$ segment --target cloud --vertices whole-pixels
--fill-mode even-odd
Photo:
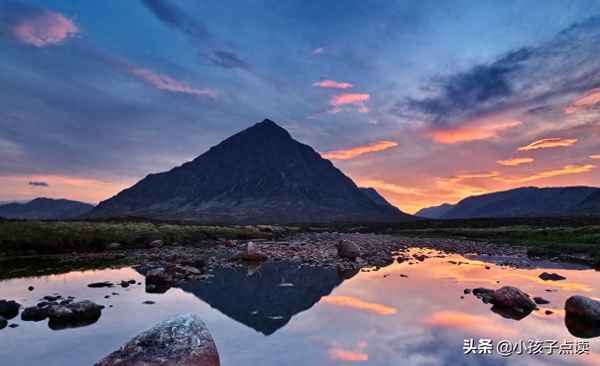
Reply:
[[[507,177],[509,178],[502,177],[496,178],[502,181],[510,183],[524,183],[536,180],[554,177],[567,175],[587,173],[593,170],[597,166],[589,164],[583,165],[567,165],[562,168],[558,169],[542,171],[533,175],[529,176],[521,177]]]
[[[341,94],[332,96],[329,103],[332,108],[329,113],[337,113],[343,110],[342,106],[352,105],[356,107],[358,112],[363,113],[367,113],[369,110],[365,103],[370,99],[370,95],[366,93],[345,93]]]
[[[30,181],[27,183],[31,186],[40,187],[49,187],[49,184],[47,182],[43,181]]]
[[[0,12],[4,13],[0,18],[0,34],[5,33],[11,34],[18,41],[36,47],[44,47],[60,45],[79,33],[79,28],[72,20],[57,12],[41,9],[18,3],[8,2],[0,6]]]
[[[572,114],[578,112],[578,111],[587,109],[594,106],[600,102],[600,88],[596,88],[591,90],[584,95],[572,101],[569,105],[565,107],[564,112],[568,114]]]
[[[345,349],[338,347],[332,347],[328,349],[328,354],[331,359],[335,361],[350,362],[363,362],[368,361],[369,358],[367,353],[365,353],[361,350],[351,350]]]
[[[559,147],[567,147],[572,145],[576,143],[577,139],[548,138],[547,138],[543,139],[537,140],[525,146],[519,147],[517,151],[527,151],[541,149]]]
[[[453,144],[472,141],[488,139],[496,137],[500,132],[511,128],[520,125],[522,122],[511,120],[496,120],[482,121],[476,120],[457,127],[434,128],[430,130],[429,135],[435,142],[443,144]]]
[[[319,47],[314,49],[310,52],[314,55],[318,55],[324,53],[325,49],[323,47]]]
[[[205,25],[200,21],[195,18],[190,16],[185,12],[172,5],[168,1],[160,0],[142,0],[142,2],[148,10],[149,10],[160,20],[165,24],[174,29],[180,31],[190,37],[195,41],[210,40],[213,38]]]
[[[326,296],[321,299],[321,302],[341,307],[351,308],[352,309],[383,316],[388,316],[397,313],[397,309],[384,305],[376,303],[367,302],[357,298],[349,296],[336,296],[332,295],[330,296]]]
[[[369,153],[377,152],[382,151],[398,146],[398,143],[393,141],[381,140],[366,145],[358,146],[349,149],[335,150],[326,152],[321,154],[323,158],[327,159],[336,160],[346,160],[350,159]]]
[[[249,70],[249,66],[246,62],[242,60],[234,53],[229,51],[219,50],[213,50],[209,56],[209,60],[213,65],[221,67],[227,69],[233,69],[237,68]]]
[[[590,155],[589,158],[596,160],[600,160],[600,154],[596,154],[598,155]]]
[[[136,77],[145,83],[160,90],[176,93],[188,94],[190,95],[208,97],[215,97],[216,93],[212,90],[208,89],[202,89],[196,88],[175,79],[170,76],[154,72],[151,69],[133,66],[127,66],[127,73]]]
[[[346,82],[339,82],[332,80],[326,79],[313,83],[313,86],[322,88],[335,89],[345,89],[352,88],[353,84]]]
[[[511,158],[513,159],[501,160],[496,161],[498,164],[506,166],[517,166],[534,162],[534,158]]]
[[[516,330],[503,324],[488,316],[474,315],[462,312],[452,311],[440,311],[432,314],[423,321],[428,327],[457,329],[471,333],[480,334],[488,336],[495,335],[501,335],[506,336],[513,335],[517,335]]]

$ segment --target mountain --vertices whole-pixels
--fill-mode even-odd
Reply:
[[[376,204],[358,189],[352,180],[342,173],[310,147],[294,140],[286,130],[267,119],[226,139],[195,159],[167,172],[149,175],[133,186],[102,202],[91,212],[90,217],[101,218],[132,216],[159,219],[187,220],[210,223],[288,223],[354,221],[394,221],[412,218],[412,216]]]
[[[483,218],[520,217],[537,217],[566,216],[586,214],[600,214],[600,188],[575,186],[573,187],[539,188],[535,187],[526,187],[469,197],[462,200],[437,218],[448,219]]]
[[[433,219],[437,219],[442,217],[455,206],[451,204],[445,203],[438,206],[434,206],[422,209],[416,212],[415,216]]]
[[[401,211],[395,206],[390,203],[373,188],[369,187],[360,187],[359,190],[368,197],[371,201],[377,205],[387,209],[391,210],[391,212],[396,212],[401,213]]]
[[[77,218],[84,214],[88,213],[94,206],[86,203],[63,199],[37,198],[26,203],[12,203],[0,205],[0,217],[14,219],[45,220],[55,220],[72,219]]]

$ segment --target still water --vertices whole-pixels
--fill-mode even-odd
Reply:
[[[43,296],[55,293],[93,301],[107,306],[96,323],[83,327],[51,331],[46,322],[23,322],[18,317],[11,320],[20,327],[0,329],[0,365],[50,366],[91,365],[142,331],[165,319],[180,313],[196,313],[202,317],[212,333],[224,366],[251,365],[277,366],[286,365],[520,365],[600,365],[600,338],[585,339],[592,349],[588,355],[530,355],[464,354],[464,339],[502,341],[519,342],[555,340],[559,343],[584,340],[571,334],[565,324],[563,307],[566,299],[574,293],[600,299],[600,271],[545,263],[534,269],[515,269],[501,265],[489,258],[442,255],[427,250],[413,249],[414,253],[429,253],[430,258],[422,262],[395,263],[378,271],[361,272],[344,280],[333,270],[282,263],[269,263],[259,268],[221,270],[208,280],[189,283],[164,294],[146,294],[143,285],[96,289],[86,287],[91,282],[135,279],[143,284],[143,277],[133,268],[74,272],[31,278],[10,279],[0,282],[0,299],[13,299],[26,306],[33,306]],[[519,321],[502,317],[472,295],[464,295],[464,289],[479,287],[497,288],[503,285],[515,285],[532,296],[541,296],[551,302]],[[543,281],[537,277],[544,270],[559,273],[568,278],[563,281]],[[35,291],[28,292],[27,286],[35,286]],[[142,304],[148,300],[155,301],[152,305]]]

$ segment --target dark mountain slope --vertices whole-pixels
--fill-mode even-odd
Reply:
[[[230,137],[195,159],[167,172],[149,175],[136,184],[110,199],[100,203],[91,213],[91,217],[111,217],[134,216],[162,219],[177,219],[221,223],[285,223],[351,221],[391,221],[407,219],[412,216],[384,208],[374,203],[358,189],[352,181],[310,147],[294,140],[286,130],[269,120],[265,120]]]
[[[434,219],[437,219],[442,217],[455,206],[451,204],[445,203],[444,204],[421,209],[415,215],[415,216]]]
[[[86,203],[63,199],[38,198],[26,203],[11,203],[0,206],[0,217],[14,219],[45,220],[55,220],[72,219],[77,218],[84,214],[89,212],[94,206]]]
[[[441,217],[447,219],[470,218],[499,217],[534,217],[567,216],[573,214],[582,203],[593,193],[600,189],[591,187],[575,186],[577,187],[545,188],[527,187],[470,197],[463,199]]]

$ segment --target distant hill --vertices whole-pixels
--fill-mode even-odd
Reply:
[[[11,203],[0,205],[0,217],[11,219],[46,220],[55,220],[72,219],[77,218],[88,212],[95,206],[82,202],[63,199],[37,198],[33,200],[25,203]]]
[[[476,218],[525,217],[543,217],[600,214],[600,188],[576,186],[574,187],[564,187],[548,188],[526,187],[465,198],[436,217],[436,208],[433,208],[433,215],[429,209],[420,210],[430,214],[430,218],[453,219]]]
[[[435,219],[443,217],[443,216],[455,206],[451,204],[445,203],[444,204],[421,209],[415,215],[419,217],[430,218]]]
[[[286,223],[356,221],[394,221],[411,219],[411,216],[375,202],[366,195],[346,176],[329,161],[324,159],[312,148],[293,139],[287,131],[270,120],[265,120],[230,137],[193,160],[164,173],[152,174],[113,197],[100,203],[89,215],[95,218],[132,216],[159,219],[171,219],[218,223]]]

